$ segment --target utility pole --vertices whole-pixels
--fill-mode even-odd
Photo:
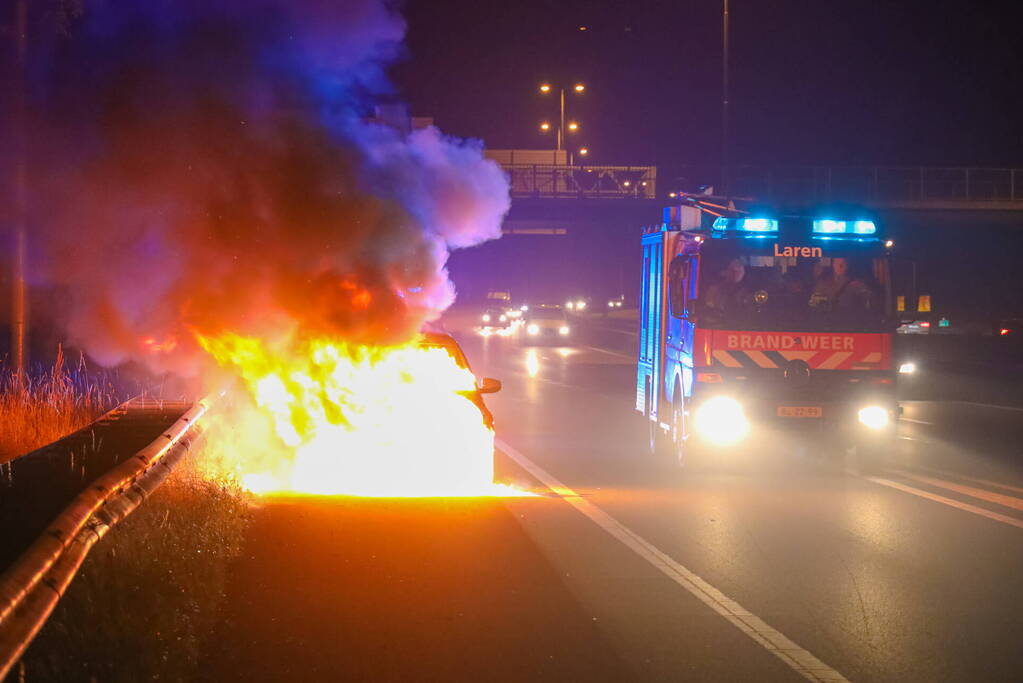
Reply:
[[[16,67],[17,71],[15,150],[14,208],[12,282],[11,348],[13,369],[19,378],[23,378],[26,364],[26,340],[27,324],[25,275],[26,263],[27,181],[27,105],[26,100],[27,78],[27,0],[18,0],[16,11]]]
[[[557,139],[557,150],[561,151],[563,147],[563,137],[565,129],[565,95],[564,88],[560,87],[560,122]]]
[[[721,177],[722,183],[721,194],[726,197],[730,197],[729,130],[729,0],[723,0],[723,40],[722,83],[722,127],[721,154]]]

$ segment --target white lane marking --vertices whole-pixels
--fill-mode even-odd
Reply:
[[[958,493],[1006,507],[1018,510],[1023,510],[1023,499],[993,492],[944,480],[917,474],[903,470],[894,469],[888,470],[900,476],[926,484]]]
[[[593,346],[585,346],[585,348],[610,355],[631,360],[635,360],[635,355],[618,352],[600,348]]]
[[[564,484],[501,439],[497,439],[496,443],[499,449],[510,457],[544,485],[658,570],[697,598],[799,674],[810,681],[848,681],[839,673],[698,576]]]
[[[975,514],[1019,528],[1023,528],[1023,520],[987,510],[983,508],[938,495],[884,478],[868,476],[866,479],[880,485],[892,488],[964,511]]]
[[[943,476],[955,478],[981,485],[998,488],[1016,493],[1023,494],[1023,488],[989,480],[943,470],[923,465],[915,464],[914,468],[926,471]]]
[[[904,405],[915,405],[946,406],[952,404],[964,405],[1019,412],[1023,412],[1023,407],[1001,405],[967,401],[955,400],[940,401],[932,400],[903,400],[899,402]]]
[[[962,405],[968,405],[987,408],[1019,412],[1023,412],[1023,407],[1007,406],[1001,405],[967,401],[949,401],[949,403],[954,403]]]
[[[897,419],[901,422],[933,426],[935,423],[927,421],[905,417],[900,417]]]

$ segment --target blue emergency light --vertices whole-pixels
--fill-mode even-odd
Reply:
[[[821,219],[814,220],[812,230],[814,234],[839,235],[853,235],[857,236],[866,235],[874,235],[876,232],[876,226],[873,221],[865,220],[848,221],[842,220]]]
[[[712,226],[714,230],[765,233],[769,232],[774,233],[778,232],[778,221],[774,219],[762,218],[735,218],[717,217]]]

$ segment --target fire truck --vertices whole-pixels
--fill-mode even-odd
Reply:
[[[736,210],[693,200],[690,204],[666,208],[663,222],[643,231],[636,399],[636,408],[648,421],[650,450],[670,453],[682,463],[719,457],[726,449],[758,447],[788,433],[820,437],[820,443],[855,453],[860,470],[877,470],[893,443],[897,411],[891,343],[897,322],[891,297],[891,240],[886,239],[877,221],[861,211],[780,213]]]

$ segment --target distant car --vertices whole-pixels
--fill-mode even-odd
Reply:
[[[624,295],[619,295],[619,296],[612,298],[607,301],[607,308],[609,311],[615,309],[622,308],[624,304]]]
[[[543,305],[531,307],[524,315],[524,322],[520,330],[520,340],[526,344],[555,342],[568,340],[571,330],[565,313],[562,307]]]
[[[1019,318],[1007,318],[997,321],[994,326],[993,334],[998,337],[1015,340],[1019,338],[1021,330],[1023,332],[1023,319]]]
[[[589,309],[590,307],[590,299],[586,297],[574,297],[567,300],[565,304],[565,309],[576,313],[580,313]]]
[[[421,336],[419,343],[420,348],[441,348],[447,351],[455,361],[458,366],[471,371],[471,368],[465,355],[457,341],[448,334],[433,332],[424,332]],[[477,383],[477,388],[472,391],[462,393],[480,410],[484,423],[489,429],[494,430],[494,420],[493,415],[484,402],[482,394],[495,393],[501,390],[502,386],[500,381],[489,377],[485,377]]]
[[[488,308],[480,315],[480,326],[485,328],[498,329],[506,328],[511,324],[511,320],[504,309],[494,308]]]
[[[896,334],[930,334],[932,325],[930,321],[924,320],[914,320],[910,321],[903,321],[896,330]]]

